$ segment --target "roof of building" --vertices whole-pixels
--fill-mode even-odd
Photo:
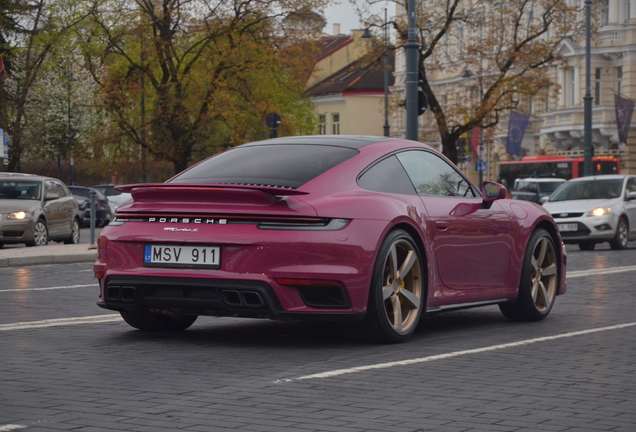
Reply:
[[[344,94],[365,93],[375,93],[384,91],[384,66],[383,57],[380,55],[370,63],[369,58],[364,58],[357,60],[312,86],[307,91],[307,95],[316,97],[321,96]],[[393,73],[394,67],[394,56],[391,51],[389,54],[389,86],[393,85],[394,81]]]
[[[319,49],[319,51],[316,57],[316,61],[319,61],[326,57],[330,55],[341,48],[355,41],[351,35],[341,34],[337,35],[320,37],[316,42]]]

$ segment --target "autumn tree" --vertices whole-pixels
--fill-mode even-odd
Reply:
[[[322,0],[92,0],[89,25],[78,30],[77,35],[84,53],[85,64],[100,87],[101,101],[115,123],[131,142],[146,149],[152,158],[173,162],[175,173],[185,169],[190,161],[206,156],[215,151],[248,141],[268,137],[264,119],[269,112],[278,112],[283,118],[282,130],[290,134],[306,132],[313,127],[310,104],[301,98],[306,74],[313,57],[298,34],[285,33],[283,18],[291,11],[304,7],[320,7]]]
[[[47,60],[60,54],[56,50],[67,31],[82,19],[75,1],[55,0],[36,0],[22,2],[19,7],[6,11],[5,16],[11,20],[12,24],[10,31],[11,48],[4,47],[8,52],[10,68],[3,77],[3,119],[5,128],[11,138],[8,171],[18,169],[24,150],[35,143],[24,140],[29,125],[29,106],[34,104],[34,98],[38,95],[34,91],[37,82],[46,68]]]
[[[548,67],[561,60],[559,48],[565,39],[580,37],[585,27],[581,15],[581,3],[562,0],[446,0],[442,1],[420,0],[415,13],[419,47],[419,68],[425,77],[421,86],[429,101],[429,110],[433,116],[442,146],[442,152],[453,161],[457,162],[456,142],[460,137],[478,126],[484,129],[492,128],[500,122],[502,114],[514,110],[524,111],[528,107],[523,103],[538,96],[545,98],[558,87],[548,73]],[[406,18],[389,23],[396,29],[400,46],[407,41],[408,33]],[[381,26],[381,17],[370,17],[367,22]],[[406,1],[397,3],[398,11],[405,12]]]

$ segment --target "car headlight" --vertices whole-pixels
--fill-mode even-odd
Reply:
[[[599,207],[594,209],[590,212],[591,217],[592,216],[596,216],[598,217],[603,216],[612,212],[612,207]]]
[[[17,211],[19,212],[15,212],[8,214],[7,219],[12,220],[22,220],[26,219],[29,215],[29,213],[24,211]]]

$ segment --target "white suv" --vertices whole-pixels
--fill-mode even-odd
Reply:
[[[542,205],[550,212],[558,226],[564,243],[578,243],[581,250],[592,250],[597,243],[608,241],[612,249],[625,249],[629,240],[636,240],[636,175],[601,175],[600,176],[586,177],[572,179],[561,185]]]

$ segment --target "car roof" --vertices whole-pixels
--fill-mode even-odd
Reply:
[[[399,140],[396,138],[358,135],[316,135],[312,136],[304,136],[276,138],[244,144],[237,147],[248,147],[264,145],[280,145],[303,144],[331,146],[348,147],[346,148],[358,149],[375,143],[393,140]]]
[[[523,181],[542,182],[548,182],[561,181],[565,182],[566,180],[567,179],[559,178],[518,178],[514,180],[517,181]]]
[[[0,173],[0,179],[8,179],[12,178],[17,180],[18,178],[26,180],[30,180],[43,181],[49,179],[61,181],[61,180],[52,177],[36,175],[32,174],[16,173]]]
[[[630,175],[624,174],[608,174],[604,175],[600,175],[583,177],[574,178],[569,180],[569,182],[575,182],[592,180],[613,179],[623,179],[627,177],[630,177]]]

